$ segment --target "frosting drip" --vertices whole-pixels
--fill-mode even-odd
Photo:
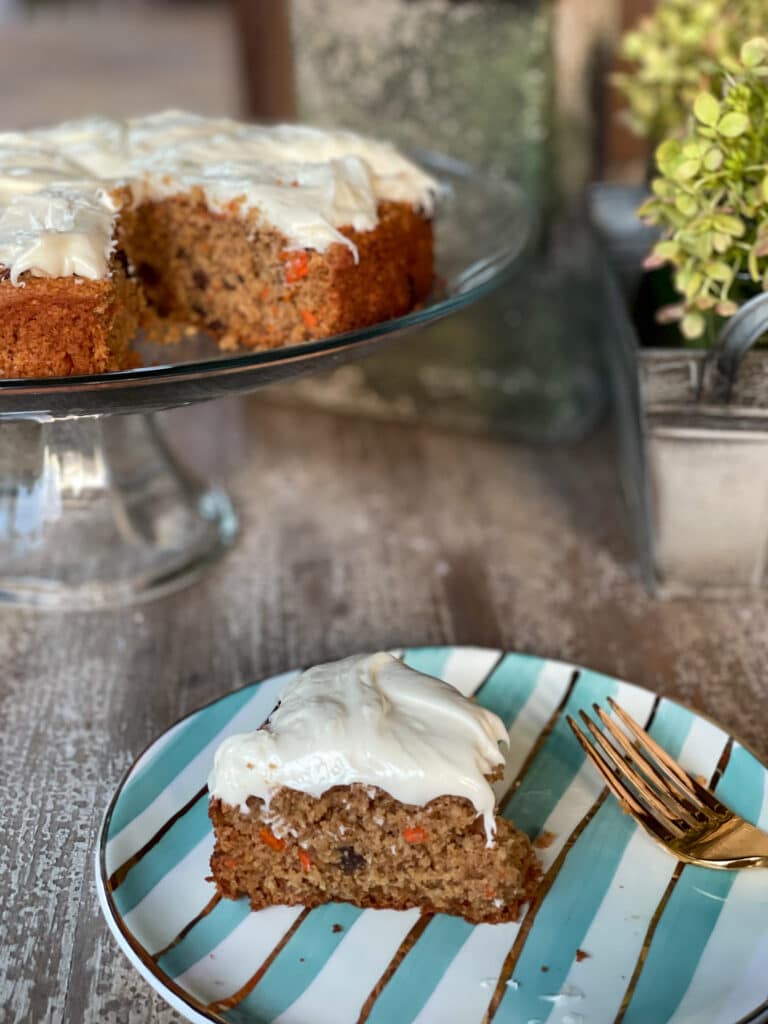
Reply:
[[[387,653],[376,653],[314,667],[288,684],[267,724],[255,732],[231,736],[218,747],[208,784],[211,795],[246,812],[248,796],[258,797],[268,805],[273,792],[285,786],[318,797],[332,787],[358,783],[378,787],[403,803],[422,806],[443,794],[467,798],[483,818],[489,844],[495,832],[493,790],[485,777],[505,762],[498,744],[508,742],[508,731],[496,715],[462,696],[453,686],[415,671]]]
[[[328,131],[293,125],[266,127],[172,111],[122,121],[94,118],[27,132],[0,133],[0,266],[8,268],[14,284],[25,270],[40,276],[78,275],[94,279],[106,276],[113,244],[114,224],[118,211],[113,192],[126,185],[134,203],[201,189],[211,210],[222,211],[235,200],[242,215],[254,209],[285,236],[290,246],[324,251],[334,242],[348,246],[357,258],[356,246],[339,229],[371,230],[377,223],[377,202],[384,200],[407,202],[431,215],[437,183],[389,144],[350,133]]]

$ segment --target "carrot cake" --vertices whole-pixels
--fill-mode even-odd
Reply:
[[[389,144],[352,134],[291,125],[266,127],[169,111],[125,121],[90,119],[32,131],[0,133],[0,377],[59,376],[122,369],[137,362],[130,345],[140,324],[168,337],[179,336],[183,327],[193,326],[213,334],[223,348],[270,348],[328,336],[403,314],[425,298],[432,284],[432,216],[436,182]]]
[[[254,910],[277,904],[313,906],[344,900],[361,907],[411,909],[459,915],[472,923],[514,921],[538,882],[539,868],[530,840],[509,821],[497,816],[492,782],[501,774],[508,734],[501,720],[446,683],[414,671],[386,652],[314,667],[288,684],[272,716],[256,732],[229,737],[219,746],[209,781],[210,813],[216,839],[211,865],[219,893],[229,898],[247,897]]]

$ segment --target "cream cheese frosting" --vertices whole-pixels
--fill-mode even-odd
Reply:
[[[422,806],[445,794],[469,799],[483,819],[489,845],[495,832],[495,795],[486,777],[505,762],[499,745],[508,743],[508,732],[497,715],[469,700],[449,684],[413,670],[387,652],[348,658],[309,669],[286,686],[277,708],[259,731],[227,737],[217,750],[208,783],[211,796],[247,812],[247,799],[254,795],[268,805],[275,790],[286,787],[318,797],[332,787],[356,783],[381,788],[402,803]]]
[[[221,211],[235,200],[242,215],[257,209],[266,222],[284,234],[290,246],[324,251],[334,242],[348,246],[357,259],[356,246],[340,229],[371,230],[377,224],[377,204],[384,200],[405,202],[431,216],[438,184],[388,143],[349,133],[292,125],[262,126],[171,111],[121,121],[95,117],[26,132],[0,133],[0,266],[8,269],[14,284],[25,271],[40,276],[78,275],[96,280],[107,275],[118,208],[113,196],[118,187],[127,186],[134,203],[201,189],[211,210]]]

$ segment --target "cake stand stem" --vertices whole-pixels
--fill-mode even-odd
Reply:
[[[186,585],[227,548],[237,532],[237,520],[229,499],[222,490],[197,480],[173,455],[151,415],[70,418],[48,422],[8,421],[0,423],[0,603],[66,609],[114,606],[150,599]]]

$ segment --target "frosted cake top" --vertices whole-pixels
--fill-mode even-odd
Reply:
[[[75,275],[97,280],[107,274],[114,243],[114,224],[118,211],[117,189],[125,185],[134,204],[200,189],[212,211],[237,210],[242,216],[256,209],[265,222],[285,235],[289,247],[325,250],[334,242],[348,246],[357,259],[356,247],[339,229],[372,230],[377,224],[377,203],[386,200],[408,203],[428,215],[432,214],[436,182],[388,143],[349,133],[292,125],[262,126],[174,111],[123,120],[90,118],[32,131],[0,133],[0,266],[9,270],[13,284],[23,272],[52,277]]]
[[[423,805],[442,795],[468,798],[483,818],[489,843],[493,838],[495,798],[487,777],[505,762],[498,744],[508,742],[508,731],[499,717],[463,696],[455,687],[411,669],[388,653],[376,653],[316,666],[289,682],[267,724],[255,732],[230,736],[219,746],[208,785],[211,795],[247,811],[247,798],[254,795],[268,804],[274,791],[286,787],[318,797],[332,787],[359,783],[380,788],[404,804]]]

